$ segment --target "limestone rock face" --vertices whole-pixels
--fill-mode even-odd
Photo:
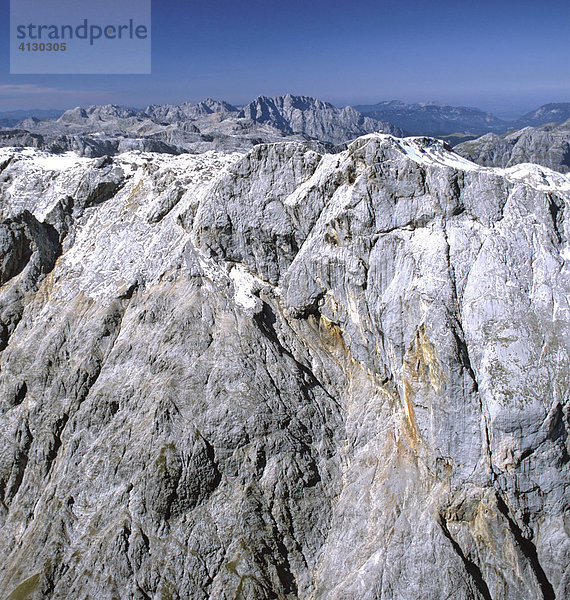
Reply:
[[[570,595],[569,444],[570,261],[569,178],[532,164],[506,169],[478,167],[434,140],[374,134],[358,139],[340,154],[320,154],[298,142],[261,145],[247,153],[179,155],[129,153],[97,159],[6,148],[0,150],[0,528],[0,589],[5,599],[96,600],[234,599],[373,600],[566,598]]]

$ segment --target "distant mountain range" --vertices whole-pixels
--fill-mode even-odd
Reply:
[[[31,117],[41,119],[58,118],[64,112],[61,110],[52,110],[34,109],[32,110],[17,110],[0,112],[0,127],[10,127],[15,125],[24,119]]]
[[[176,154],[188,152],[198,153],[208,150],[231,151],[248,149],[260,143],[270,143],[286,139],[303,142],[317,151],[342,151],[346,143],[360,136],[377,131],[397,136],[418,135],[441,137],[453,145],[463,142],[458,148],[464,155],[484,164],[502,166],[523,160],[532,160],[556,168],[565,169],[568,162],[566,145],[569,136],[568,127],[541,127],[548,123],[561,123],[570,118],[570,103],[547,104],[513,121],[509,122],[476,108],[450,106],[434,103],[405,103],[401,101],[384,101],[373,105],[339,108],[327,102],[312,97],[288,95],[276,97],[260,96],[242,107],[209,98],[197,103],[183,103],[179,105],[153,105],[140,109],[111,105],[79,107],[60,113],[56,111],[14,111],[0,114],[0,118],[10,122],[0,132],[0,146],[32,146],[54,152],[74,151],[85,156],[111,155],[131,150],[137,150]],[[536,132],[523,130],[530,126],[543,128]],[[15,129],[13,120],[22,116]]]
[[[516,128],[523,128],[529,126],[538,126],[549,123],[562,123],[570,119],[570,102],[565,103],[554,103],[546,104],[535,110],[524,115],[511,124]]]
[[[561,123],[570,118],[570,103],[555,103],[547,104],[524,115],[515,121],[507,121],[499,118],[491,113],[474,108],[442,105],[438,103],[422,103],[410,104],[399,101],[387,101],[372,105],[360,105],[354,107],[360,112],[375,119],[389,122],[407,131],[412,135],[446,136],[459,133],[467,135],[482,135],[490,132],[497,133],[504,133],[510,130],[523,128],[529,126],[538,126],[548,123]]]
[[[273,98],[260,96],[244,107],[238,108],[226,102],[208,99],[196,104],[150,106],[141,110],[113,105],[93,106],[85,108],[78,107],[67,111],[57,118],[42,119],[30,117],[20,122],[15,130],[0,132],[0,145],[27,144],[53,151],[73,150],[88,156],[100,156],[134,149],[177,154],[184,152],[200,152],[210,149],[225,151],[246,149],[262,142],[281,141],[285,138],[304,142],[318,150],[330,150],[367,133],[382,132],[400,136],[406,134],[400,128],[364,115],[351,107],[340,109],[327,102],[304,96],[289,95]]]
[[[360,112],[375,119],[387,121],[404,129],[413,135],[441,136],[461,132],[467,134],[479,135],[492,131],[506,131],[510,125],[489,112],[485,112],[476,108],[449,106],[433,103],[423,103],[411,104],[396,100],[381,102],[374,105],[360,105],[354,107]]]

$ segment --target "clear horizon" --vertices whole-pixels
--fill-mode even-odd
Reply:
[[[400,99],[407,102],[439,101],[444,104],[476,107],[504,118],[513,118],[546,103],[570,101],[570,71],[568,31],[570,24],[570,4],[556,0],[533,2],[482,1],[477,3],[442,1],[435,4],[417,1],[366,1],[350,6],[342,2],[315,0],[309,4],[294,0],[282,5],[252,0],[190,6],[171,0],[153,4],[152,27],[152,75],[9,75],[9,0],[0,0],[0,33],[5,42],[0,49],[0,111],[42,109],[65,109],[96,104],[115,104],[141,108],[150,104],[196,102],[208,97],[244,105],[259,95],[278,96],[287,93],[317,97],[339,106],[376,103],[385,100]]]

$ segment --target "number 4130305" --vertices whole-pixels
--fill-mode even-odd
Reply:
[[[66,42],[60,43],[33,43],[27,42],[29,43],[21,43],[18,47],[19,51],[38,52],[53,52],[66,51],[67,47]]]

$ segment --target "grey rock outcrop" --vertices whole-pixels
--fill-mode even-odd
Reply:
[[[260,123],[268,124],[276,128],[289,133],[302,133],[319,140],[337,145],[368,133],[381,132],[402,135],[403,131],[390,123],[365,116],[352,107],[347,107],[340,109],[327,102],[304,96],[287,95],[273,98],[260,96],[242,109],[238,116]]]
[[[509,169],[480,168],[435,141],[374,134],[356,140],[342,154],[320,154],[298,142],[259,146],[247,153],[184,155],[127,154],[98,160],[11,149],[0,149],[0,243],[3,249],[1,303],[12,290],[21,288],[18,323],[7,330],[0,356],[0,587],[6,599],[209,599],[398,600],[565,598],[570,594],[569,473],[570,234],[568,177],[531,165]]]
[[[535,163],[563,173],[568,173],[570,169],[570,119],[562,124],[546,125],[539,127],[528,127],[501,135],[491,133],[474,140],[457,145],[453,149],[463,156],[481,165],[490,166],[508,167],[523,163]]]
[[[114,105],[96,105],[85,108],[78,107],[65,112],[56,120],[61,123],[82,124],[86,121],[97,123],[103,123],[114,120],[121,121],[139,117],[139,111],[131,108]]]
[[[0,131],[0,147],[32,147],[52,153],[60,154],[68,152],[74,152],[81,156],[92,158],[101,157],[130,151],[153,152],[172,154],[178,154],[188,152],[185,148],[178,146],[174,143],[168,143],[178,141],[167,134],[163,135],[142,137],[143,136],[95,135],[83,135],[79,134],[67,135],[31,133],[23,129]],[[202,136],[197,136],[199,140]]]
[[[206,115],[218,114],[225,115],[240,112],[237,108],[230,104],[224,101],[219,101],[209,98],[196,104],[190,103],[184,103],[180,105],[152,105],[146,108],[144,112],[150,117],[162,121],[171,123],[182,122],[190,118],[197,119]]]

